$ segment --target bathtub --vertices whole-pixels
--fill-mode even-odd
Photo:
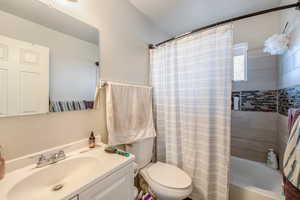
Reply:
[[[231,161],[230,194],[230,200],[284,200],[284,197],[282,195],[282,177],[279,171],[271,169],[262,163],[242,159],[235,157],[231,157]]]

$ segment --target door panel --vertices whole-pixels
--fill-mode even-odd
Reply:
[[[22,43],[18,43],[16,46],[17,51],[19,52],[17,55],[18,69],[20,73],[19,80],[21,84],[20,93],[19,106],[20,104],[20,113],[24,114],[45,113],[49,111],[49,50],[48,48],[36,45],[30,45]]]
[[[0,61],[3,62],[8,62],[8,46],[6,44],[0,43]]]
[[[45,113],[49,111],[49,48],[17,40],[0,35],[0,70],[5,70],[5,77],[2,72],[0,89],[0,116],[5,116],[29,114]],[[4,99],[8,99],[5,103]]]
[[[28,114],[33,113],[37,113],[39,112],[40,102],[39,86],[40,80],[40,75],[39,73],[29,72],[21,72],[20,75],[20,107],[21,113]]]
[[[23,65],[38,66],[40,63],[39,58],[40,60],[40,53],[36,51],[34,51],[30,49],[20,49],[20,64]]]

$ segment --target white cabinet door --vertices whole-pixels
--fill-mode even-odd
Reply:
[[[22,115],[29,114],[46,113],[49,109],[49,48],[17,40],[3,36],[0,36],[0,116]]]
[[[128,167],[130,168],[124,169],[106,178],[105,180],[98,183],[93,186],[80,194],[79,195],[79,200],[122,200],[133,200],[133,188],[134,182],[133,184],[134,175],[133,168],[132,166]]]

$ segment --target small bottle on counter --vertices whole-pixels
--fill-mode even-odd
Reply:
[[[90,136],[89,139],[89,148],[95,148],[96,146],[96,139],[93,131],[92,131]]]
[[[0,180],[4,178],[5,172],[5,159],[3,157],[2,147],[0,145]]]

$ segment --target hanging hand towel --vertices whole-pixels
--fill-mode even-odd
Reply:
[[[106,102],[107,124],[109,144],[112,145],[126,144],[130,144],[140,140],[148,138],[155,137],[156,135],[153,122],[152,103],[152,88],[121,84],[113,83],[108,83],[106,90]]]

